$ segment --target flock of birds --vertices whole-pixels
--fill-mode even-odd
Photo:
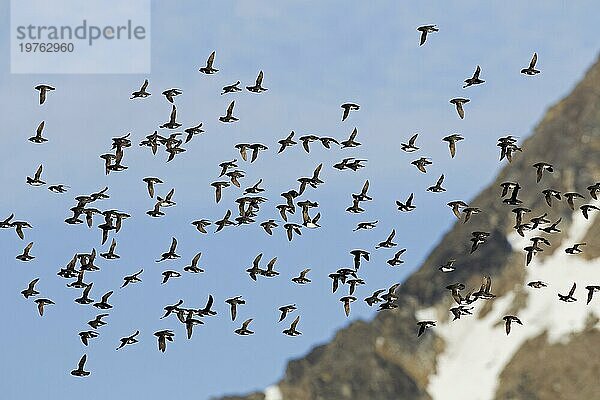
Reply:
[[[98,255],[107,260],[118,259],[115,236],[131,214],[115,209],[102,210],[98,204],[109,197],[108,186],[97,192],[78,196],[64,223],[73,225],[86,223],[92,229],[96,217],[103,220],[96,226],[101,232],[101,244],[105,245],[112,233],[109,249]],[[320,205],[308,199],[298,200],[309,188],[315,189],[325,182],[319,178],[324,164],[319,164],[311,175],[298,178],[297,186],[281,194],[283,201],[275,207],[284,222],[283,229],[290,241],[308,229],[318,229],[321,214],[313,211]],[[179,131],[182,125],[177,120],[176,100],[183,90],[173,88],[161,92],[172,108],[168,121],[158,127],[169,133],[160,135],[157,129],[138,144],[149,148],[154,155],[164,146],[168,163],[186,150],[183,146],[204,132],[202,123]],[[98,270],[96,249],[88,253],[77,253],[56,275],[69,281],[67,287],[81,290],[81,296],[73,300],[78,304],[89,305],[103,311],[110,310],[112,290],[105,293],[97,300],[90,298],[94,282],[84,280],[90,273]],[[260,195],[263,190],[262,179],[244,190],[237,200],[237,216],[229,209],[221,220],[198,219],[191,222],[200,233],[206,234],[208,227],[215,224],[215,234],[228,227],[255,223],[261,207],[268,200]],[[525,222],[524,216],[530,211],[517,196],[522,188],[517,182],[503,182],[501,195],[503,204],[514,206],[516,232],[523,236],[525,231],[539,230],[549,234],[558,233],[561,219],[553,222],[544,214]],[[330,273],[333,294],[346,285],[347,293],[340,298],[345,315],[349,316],[356,288],[367,283],[359,276],[361,264],[370,260],[370,251],[362,249],[351,250],[352,267],[339,269]],[[204,320],[217,314],[213,309],[214,298],[210,294],[204,307],[184,307],[183,300],[165,306],[161,319],[173,316],[185,327],[188,340],[192,337],[194,327],[204,324]],[[493,299],[490,276],[485,276],[480,287],[464,293],[466,286],[461,282],[446,287],[457,305],[450,310],[455,320],[471,314],[474,301]],[[303,149],[309,154],[311,144],[318,143],[328,149],[334,145],[343,149],[361,146],[357,139],[358,131],[355,127],[347,140],[340,141],[331,137],[307,135],[296,138],[294,132],[278,141],[278,154],[301,142]],[[245,172],[239,168],[237,158],[219,163],[220,177],[210,185],[214,189],[216,204],[221,201],[223,192],[232,185],[240,189]],[[112,139],[111,151],[99,156],[103,160],[105,174],[126,171],[125,150],[132,146],[130,134]],[[368,306],[378,305],[379,311],[397,308],[399,282],[389,287],[377,290],[364,299]],[[251,280],[274,278],[280,274],[276,269],[277,257],[273,257],[262,267],[262,253],[256,256],[246,272]],[[484,210],[456,199],[447,203],[454,215],[465,224]],[[571,209],[575,211],[575,202],[586,197],[576,192],[564,193],[548,188],[541,191],[549,207],[564,198]],[[21,293],[27,299],[34,297],[40,317],[44,315],[46,307],[56,304],[49,298],[41,296],[36,287],[40,280],[36,277]],[[80,341],[86,346],[99,335],[99,328],[108,323],[103,319],[110,315],[105,311],[87,323],[90,329],[79,331]],[[166,208],[176,206],[173,188],[164,196],[156,195],[154,207],[146,212],[152,218],[164,217]],[[243,161],[253,162],[269,147],[260,143],[239,143],[235,147]],[[181,271],[167,270],[162,273],[164,283],[182,276],[182,272],[196,274],[205,272],[199,265],[201,253],[197,253]],[[363,213],[362,203],[371,201],[368,179],[359,192],[351,194],[351,204],[345,211],[357,214]],[[515,153],[523,151],[511,135],[497,139],[501,158],[511,162]],[[0,222],[1,229],[14,229],[20,239],[24,239],[24,229],[33,228],[27,221],[19,220],[12,214]],[[534,256],[550,243],[546,237],[533,236],[530,245],[524,248],[527,266]],[[348,157],[333,165],[335,169],[356,171],[365,166],[366,159]],[[173,237],[167,249],[157,258],[156,263],[179,259],[177,239]],[[154,332],[160,352],[166,351],[167,341],[174,341],[175,332],[168,329]],[[230,309],[231,320],[235,321],[239,310],[246,302],[241,294],[224,300]],[[471,254],[487,242],[490,232],[472,231]],[[145,177],[143,181],[151,200],[155,198],[156,186],[164,183],[159,177]],[[396,200],[397,211],[408,213],[416,209],[414,192],[405,201]],[[455,157],[458,143],[465,138],[456,133],[442,138],[448,145],[451,158]],[[536,169],[538,185],[545,174],[554,172],[554,167],[543,161],[532,165]],[[221,123],[234,123],[239,120],[234,115],[235,101],[231,101],[224,115],[218,118]],[[417,133],[399,146],[404,153],[418,152]],[[478,65],[472,77],[465,79],[463,88],[483,84],[481,69]],[[252,93],[262,93],[269,90],[263,86],[264,74],[260,71],[254,84],[245,88]],[[396,248],[394,229],[386,238],[373,247],[378,250]],[[54,87],[42,83],[34,88],[39,91],[39,104],[43,106]],[[216,52],[212,52],[199,73],[210,75],[218,72],[214,65]],[[349,102],[341,105],[343,122],[361,108],[358,104]],[[32,176],[25,179],[30,186],[44,186],[42,164]],[[142,282],[142,270],[124,277],[121,289]],[[465,117],[464,105],[471,100],[457,97],[450,100],[461,119]],[[140,332],[136,331],[120,340],[117,350],[137,343]],[[38,144],[46,143],[43,120],[29,141]],[[308,267],[290,280],[296,284],[303,285],[311,283]],[[410,162],[423,174],[433,162],[425,156]],[[417,28],[421,32],[420,46],[426,42],[428,35],[439,31],[434,24]],[[403,265],[404,248],[396,251],[386,263],[393,267]],[[148,98],[149,81],[145,80],[140,89],[132,93],[131,100]],[[279,307],[281,323],[298,309],[294,303]],[[34,259],[31,241],[16,258],[24,263]],[[302,335],[298,327],[300,319],[298,314],[283,334],[290,336]],[[254,318],[248,318],[234,332],[239,335],[252,335],[251,324]],[[279,225],[274,218],[259,223],[267,234],[271,236]],[[85,370],[86,357],[85,353],[71,375],[83,377],[91,374]],[[536,69],[537,57],[535,52],[529,66],[521,70],[521,74],[533,76],[541,72]],[[445,192],[443,173],[427,191],[437,193]],[[418,321],[417,336],[436,325],[436,320]],[[359,222],[354,231],[375,229],[379,220]],[[223,87],[221,95],[232,94],[243,90],[238,82]],[[559,294],[559,301],[575,302],[575,282],[567,294]],[[504,319],[507,335],[511,330],[511,323],[523,324],[517,316],[507,315]],[[63,184],[47,185],[47,189],[58,194],[66,193],[70,187]],[[452,259],[439,267],[440,273],[453,273],[456,260]],[[591,203],[579,207],[586,220],[592,211],[600,209]],[[587,187],[591,197],[597,200],[600,189],[600,181]],[[580,254],[585,243],[577,243],[565,250],[569,254]],[[594,293],[600,290],[600,286],[589,284],[587,302],[591,301]],[[548,285],[540,280],[527,283],[531,287],[539,289]],[[289,220],[299,207],[303,220],[295,222]]]

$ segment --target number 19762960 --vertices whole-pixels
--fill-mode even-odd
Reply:
[[[20,52],[43,52],[47,53],[56,52],[54,53],[63,52],[74,52],[74,43],[53,43],[31,42],[27,42],[25,43],[19,43]]]

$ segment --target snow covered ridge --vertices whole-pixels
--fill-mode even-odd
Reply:
[[[561,247],[544,259],[534,257],[526,271],[525,283],[539,279],[549,285],[544,288],[536,289],[526,286],[528,304],[516,314],[524,325],[513,324],[510,336],[506,335],[502,318],[507,315],[514,297],[512,292],[496,299],[490,312],[482,319],[475,318],[484,302],[480,301],[474,303],[473,317],[467,316],[455,321],[440,323],[433,329],[446,343],[445,351],[437,356],[437,372],[430,377],[427,390],[433,399],[459,399],[486,400],[494,398],[500,374],[524,342],[547,331],[549,343],[569,341],[570,334],[583,331],[590,313],[600,317],[600,292],[595,295],[590,304],[586,305],[587,292],[585,285],[600,285],[600,258],[589,260],[565,253],[563,249],[582,241],[595,219],[597,213],[591,214],[589,220],[585,219],[580,212],[576,212]],[[507,238],[514,250],[525,258],[523,248],[531,243],[528,237],[535,236],[537,232],[527,232],[525,239],[514,233]],[[437,310],[433,307],[418,311],[417,316],[419,320],[431,319],[440,320]],[[574,281],[578,286],[573,296],[578,300],[569,304],[558,300],[558,293],[567,294]],[[599,205],[600,201],[595,201],[594,205]]]

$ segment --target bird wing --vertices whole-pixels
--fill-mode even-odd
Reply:
[[[386,241],[388,241],[388,242],[392,240],[394,238],[395,234],[395,229],[393,229],[388,237]]]
[[[236,318],[237,313],[237,309],[236,304],[232,302],[231,305],[231,314],[232,320],[233,322]]]
[[[366,180],[362,189],[361,194],[362,195],[366,195],[369,187],[369,180]]]
[[[42,132],[45,124],[45,121],[42,121],[38,126],[36,132],[38,137],[40,137],[42,136]]]
[[[464,111],[462,103],[458,102],[457,101],[456,106],[457,112],[460,118],[463,119],[464,119]]]
[[[300,319],[300,316],[297,316],[291,324],[290,329],[292,330],[296,330],[297,325]]]
[[[261,259],[263,254],[261,253],[257,255],[253,261],[253,267],[259,268],[259,263]]]
[[[235,105],[235,101],[232,101],[228,107],[227,110],[227,116],[232,116],[233,110]]]
[[[207,69],[213,68],[212,67],[214,61],[215,55],[215,51],[213,51],[210,55],[207,60]]]
[[[267,271],[272,271],[274,270],[274,266],[277,260],[277,257],[275,257],[271,259],[267,265]]]
[[[153,185],[152,181],[148,181],[147,185],[148,191],[149,194],[152,199],[154,196],[154,183]]]
[[[39,278],[37,278],[33,280],[29,283],[28,288],[29,290],[33,290],[34,288],[34,287],[39,280]]]
[[[424,28],[422,31],[421,29],[420,42],[420,46],[422,46],[426,41],[427,36],[427,32]]]
[[[301,278],[305,278],[306,274],[312,269],[308,268],[300,272],[300,276]]]
[[[536,52],[535,51],[530,62],[529,68],[532,69],[534,69],[536,65],[538,56]]]
[[[109,297],[113,294],[113,291],[110,291],[106,293],[102,296],[101,300],[103,303],[107,302]]]
[[[318,179],[320,171],[321,171],[323,165],[321,162],[316,168],[313,173],[313,179]]]
[[[192,265],[196,266],[200,258],[202,253],[200,252],[198,253],[194,256],[194,257],[191,262]]]
[[[349,107],[343,107],[342,105],[343,111],[344,109],[343,113],[342,120],[343,122],[348,116],[350,111]]]
[[[172,242],[169,251],[170,252],[172,253],[176,251],[177,244],[177,240],[174,236],[172,239]]]
[[[349,140],[349,141],[353,141],[357,135],[358,131],[357,132],[357,128],[354,128],[350,135]]]
[[[263,79],[263,71],[261,70],[258,75],[256,81],[256,87],[261,86]]]
[[[315,224],[317,223],[321,216],[320,212],[313,218],[312,222]]]
[[[44,165],[40,164],[36,171],[34,176],[34,180],[39,180],[41,176],[43,168],[43,166]]]
[[[116,247],[116,243],[117,244],[115,239],[113,237],[110,248],[109,249],[109,253],[113,253]]]
[[[85,353],[81,358],[78,364],[78,368],[82,371],[86,362],[87,357]]]
[[[442,174],[439,178],[436,184],[436,186],[441,187],[442,184],[444,180],[444,174]]]
[[[413,135],[411,138],[410,137],[408,144],[410,145],[408,146],[414,147],[414,145],[418,136],[418,134]]]

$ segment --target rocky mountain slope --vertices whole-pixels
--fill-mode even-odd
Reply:
[[[372,322],[357,322],[340,331],[331,342],[315,348],[304,358],[291,361],[281,382],[261,393],[227,399],[285,400],[348,399],[541,399],[595,399],[595,383],[600,372],[598,317],[600,313],[600,293],[586,306],[587,285],[600,285],[600,219],[593,211],[586,220],[577,206],[584,204],[600,204],[592,199],[586,187],[600,181],[600,62],[597,62],[566,98],[550,108],[531,136],[522,145],[523,151],[500,172],[496,180],[469,204],[484,210],[468,223],[457,222],[421,266],[399,289],[399,309],[378,313]],[[514,207],[501,203],[500,184],[505,181],[519,182],[523,189],[519,194],[524,206],[533,210],[524,217],[525,221],[545,213],[552,222],[561,217],[560,233],[549,235],[540,231],[526,232],[524,238],[514,232]],[[484,275],[491,275],[495,299],[475,301],[472,315],[453,321],[448,310],[455,305],[445,286],[460,281],[468,288],[478,288]],[[576,203],[575,212],[571,210],[563,199],[548,207],[540,191],[550,187],[562,192],[577,191],[586,197]],[[553,244],[536,255],[532,263],[526,267],[524,247],[530,244],[529,238],[536,235],[546,236]],[[491,232],[488,242],[469,256],[471,234],[474,230]],[[436,319],[438,325],[417,340],[414,323],[421,319]],[[555,172],[544,176],[538,185],[532,164],[540,161],[555,165]],[[502,318],[506,314],[518,315],[524,326],[515,325],[509,337],[505,334]],[[567,293],[573,282],[577,282],[576,303],[558,302],[558,293]],[[563,250],[577,242],[587,242],[582,255],[568,255]],[[456,259],[457,271],[444,274],[437,269],[449,259]],[[535,289],[525,285],[532,280],[541,280],[549,284],[547,288]]]

